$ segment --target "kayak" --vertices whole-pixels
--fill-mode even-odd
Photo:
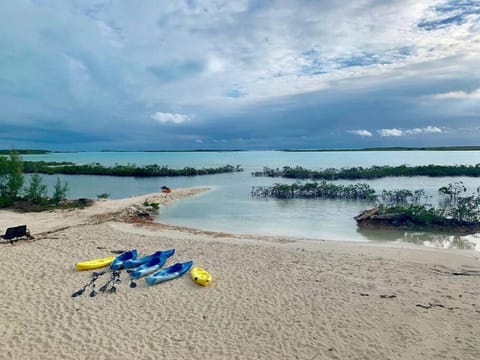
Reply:
[[[164,256],[159,256],[161,257],[155,257],[137,268],[132,272],[130,273],[130,277],[133,279],[137,279],[141,277],[156,271],[160,269],[165,263],[168,257]]]
[[[147,256],[141,257],[142,258],[131,259],[124,262],[124,268],[127,269],[131,268],[135,268],[144,264],[155,258],[161,257],[165,257],[165,259],[171,256],[175,253],[175,249],[170,249],[168,250],[162,251],[158,251],[154,253]]]
[[[177,263],[171,266],[161,270],[145,278],[147,285],[153,285],[162,282],[174,279],[179,277],[186,273],[191,267],[194,261],[188,261],[183,263]]]
[[[112,262],[115,258],[115,256],[111,256],[105,258],[99,259],[95,259],[87,261],[75,263],[77,264],[75,266],[78,271],[80,271],[95,269],[105,267],[112,263]]]
[[[114,259],[110,265],[110,269],[115,271],[123,268],[125,262],[132,259],[136,259],[137,255],[137,251],[138,250],[134,249],[125,252],[119,255]]]
[[[207,286],[211,283],[212,279],[212,276],[207,271],[202,268],[198,267],[193,267],[190,272],[191,278],[195,283],[200,285],[203,286]]]

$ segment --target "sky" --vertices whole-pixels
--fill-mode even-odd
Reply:
[[[54,150],[107,150],[276,149],[349,148],[383,146],[423,146],[480,145],[480,0],[271,0],[139,1],[117,0],[16,0],[2,2],[0,17],[0,148],[32,148]]]

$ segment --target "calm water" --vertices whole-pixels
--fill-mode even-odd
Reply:
[[[272,184],[276,182],[292,182],[285,179],[276,179],[250,176],[251,171],[261,170],[265,165],[272,168],[298,165],[312,169],[316,169],[379,165],[474,164],[480,163],[480,152],[475,151],[433,152],[314,152],[301,153],[265,151],[251,152],[175,152],[153,153],[134,152],[116,153],[61,153],[23,156],[27,160],[68,161],[79,163],[97,162],[106,165],[134,163],[138,165],[155,164],[166,165],[172,168],[195,167],[216,167],[228,164],[241,166],[246,170],[242,173],[192,177],[150,178],[130,178],[87,176],[59,176],[70,184],[70,198],[85,197],[95,198],[98,193],[109,193],[113,199],[157,191],[163,185],[174,187],[211,186],[212,191],[191,199],[187,199],[161,209],[157,219],[163,222],[212,230],[242,233],[254,233],[270,235],[285,235],[318,239],[368,241],[404,241],[432,246],[449,247],[476,247],[480,251],[480,237],[474,236],[460,238],[443,235],[393,231],[389,232],[359,232],[353,217],[373,204],[352,201],[251,199],[250,194],[251,186]],[[366,182],[377,190],[402,188],[414,190],[423,189],[433,197],[439,187],[454,181],[462,181],[472,190],[480,185],[480,179],[470,178],[438,178],[417,177],[413,178],[385,178]],[[57,176],[44,176],[51,187]],[[337,181],[337,183],[349,183],[349,181]]]

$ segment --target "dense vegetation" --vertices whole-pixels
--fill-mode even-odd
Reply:
[[[213,174],[237,172],[244,171],[239,165],[235,167],[231,165],[215,168],[204,168],[198,169],[190,167],[186,167],[182,169],[172,169],[165,166],[161,166],[156,164],[143,166],[137,166],[134,164],[120,165],[116,164],[115,166],[111,167],[104,166],[98,163],[81,165],[77,165],[67,162],[48,162],[40,161],[36,162],[30,161],[25,161],[23,165],[23,172],[28,173],[57,174],[88,175],[132,176],[141,177],[185,176],[208,175]]]
[[[24,187],[25,181],[23,173],[24,168],[22,159],[17,152],[12,150],[8,157],[0,156],[0,207],[12,207],[25,210],[44,210],[53,207],[59,206],[60,202],[65,199],[69,189],[67,183],[62,184],[58,177],[52,197],[48,197],[47,187],[43,182],[41,175],[36,174],[30,177],[29,183]],[[70,203],[67,207],[72,207]]]
[[[322,170],[310,170],[299,166],[293,167],[286,166],[281,169],[273,169],[266,167],[261,171],[252,173],[253,176],[280,177],[297,179],[328,180],[347,179],[351,180],[362,179],[374,179],[386,177],[407,177],[418,176],[441,177],[466,176],[471,177],[480,177],[480,164],[473,166],[466,165],[446,166],[439,165],[411,166],[404,165],[398,166],[373,166],[368,168],[358,167],[337,169],[333,168]]]
[[[386,219],[390,219],[388,224],[399,227],[429,227],[468,232],[480,231],[480,187],[473,194],[467,194],[467,189],[462,182],[456,182],[437,189],[442,197],[437,207],[427,203],[427,199],[423,191],[411,192],[404,190],[393,191],[382,194],[381,201],[375,210],[375,214],[371,223],[375,224],[375,218],[380,224]]]
[[[480,223],[480,186],[473,194],[467,194],[467,189],[462,182],[457,182],[456,183],[452,183],[438,189],[439,193],[442,194],[443,198],[439,206],[435,208],[429,205],[422,205],[425,207],[434,211],[436,215],[445,218],[474,223]]]
[[[346,185],[334,184],[323,180],[319,183],[315,182],[307,182],[303,184],[299,182],[292,184],[283,184],[277,183],[271,186],[253,186],[251,193],[252,197],[265,197],[282,199],[303,198],[359,200],[378,201],[379,204],[396,206],[410,204],[418,204],[427,199],[425,192],[421,190],[412,191],[403,189],[387,191],[383,190],[381,194],[377,194],[371,186],[365,183],[359,183]],[[442,192],[447,187],[443,187],[438,191]]]
[[[338,185],[323,181],[319,183],[315,182],[308,182],[304,184],[296,183],[290,185],[286,184],[275,184],[272,186],[266,187],[256,186],[252,188],[252,197],[267,197],[283,199],[298,198],[311,198],[334,199],[367,200],[376,200],[375,190],[371,188],[368,184]]]

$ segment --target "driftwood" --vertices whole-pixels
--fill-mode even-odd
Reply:
[[[354,219],[358,222],[369,218],[372,216],[377,214],[378,213],[378,209],[377,208],[373,208],[373,209],[366,210],[364,211],[360,214],[354,217]]]

